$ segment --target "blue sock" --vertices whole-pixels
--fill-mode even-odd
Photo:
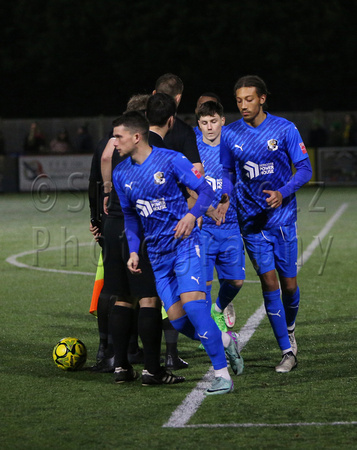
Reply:
[[[235,297],[237,295],[241,288],[237,288],[231,285],[228,281],[224,280],[222,283],[220,280],[220,288],[216,302],[217,306],[223,311],[228,305]]]
[[[185,315],[177,319],[170,321],[174,328],[179,332],[183,334],[191,339],[200,341],[200,339],[194,327],[190,321],[187,315],[185,313]]]
[[[215,370],[218,370],[227,367],[227,363],[223,346],[221,332],[212,318],[210,312],[210,306],[207,301],[208,300],[195,300],[184,304],[183,307],[195,328],[202,343],[212,363]]]
[[[265,307],[267,314],[275,336],[279,346],[282,351],[289,349],[291,346],[289,340],[287,328],[284,308],[282,302],[280,298],[280,289],[270,292],[263,292]]]
[[[212,305],[212,300],[211,296],[212,284],[210,285],[206,285],[206,300],[207,300],[209,305]]]
[[[294,325],[298,311],[299,307],[300,297],[300,291],[298,286],[295,292],[292,296],[284,294],[282,295],[282,299],[285,311],[286,318],[286,322],[288,327],[292,327]]]

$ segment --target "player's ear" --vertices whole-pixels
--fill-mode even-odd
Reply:
[[[174,124],[174,120],[175,122],[174,116],[170,116],[167,123],[168,130],[172,129],[172,128]]]
[[[222,126],[225,125],[226,119],[225,117],[221,117],[221,122]]]
[[[154,90],[152,91],[152,95],[154,95],[158,92],[155,90]]]
[[[264,93],[260,98],[260,105],[263,105],[266,101],[266,96]]]

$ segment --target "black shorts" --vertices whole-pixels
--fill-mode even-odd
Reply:
[[[140,251],[139,256],[139,266],[143,273],[134,275],[127,269],[127,262],[129,258],[129,250],[127,241],[124,230],[124,219],[120,217],[113,217],[107,216],[104,222],[104,226],[102,232],[103,239],[102,240],[104,276],[104,284],[101,292],[106,295],[125,296],[132,296],[140,298],[157,296],[155,280],[151,265],[145,251]]]

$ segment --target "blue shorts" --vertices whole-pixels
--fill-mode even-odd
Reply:
[[[201,234],[205,259],[206,278],[208,282],[213,280],[214,268],[216,269],[219,280],[245,280],[245,255],[243,241],[239,229],[224,229],[217,226],[216,228],[210,227],[201,230]]]
[[[206,284],[206,280],[204,266],[204,256],[202,253],[200,237],[198,233],[193,236],[181,241],[176,248],[174,252],[152,258],[151,261],[156,283],[157,291],[166,311],[175,303],[180,300],[180,294],[195,291],[201,291],[203,294],[202,298],[205,298]]]
[[[279,274],[285,277],[295,277],[297,274],[297,264],[298,248],[296,223],[290,225],[278,227],[267,230],[263,230],[259,233],[255,234],[249,234],[243,237],[247,252],[258,275],[260,275],[272,270],[277,270]]]

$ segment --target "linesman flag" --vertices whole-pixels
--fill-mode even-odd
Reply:
[[[100,252],[98,263],[97,267],[95,280],[93,290],[91,302],[89,312],[94,315],[97,316],[97,306],[100,293],[104,284],[104,269],[103,265],[102,252]]]

